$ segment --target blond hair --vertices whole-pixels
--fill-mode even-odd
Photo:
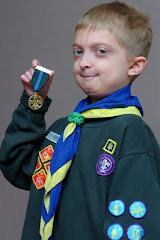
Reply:
[[[143,56],[147,58],[150,50],[152,39],[152,30],[149,15],[143,13],[137,8],[122,2],[116,1],[114,2],[99,5],[92,8],[83,15],[76,26],[75,32],[81,29],[88,28],[95,30],[107,30],[111,32],[115,37],[119,44],[126,49],[129,60],[137,56]]]

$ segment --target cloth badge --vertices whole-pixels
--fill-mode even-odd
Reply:
[[[42,165],[38,156],[37,164],[36,165],[35,172],[41,169]]]
[[[144,229],[142,228],[143,227],[137,224],[136,224],[134,225],[129,226],[129,228],[127,230],[127,236],[129,240],[141,240],[143,238],[144,234]]]
[[[108,235],[109,239],[114,240],[118,240],[122,238],[124,230],[123,232],[123,230],[122,226],[119,224],[114,224],[110,226],[107,231],[107,237]]]
[[[117,144],[116,142],[111,139],[108,139],[104,147],[103,146],[103,150],[111,154],[113,154],[115,151]]]
[[[44,148],[44,149],[39,152],[39,155],[43,163],[44,162],[45,162],[51,159],[54,151],[52,145],[50,145]]]
[[[146,211],[147,211],[146,207],[143,202],[140,201],[136,201],[132,203],[129,209],[130,215],[135,218],[142,218],[146,215]]]
[[[44,187],[46,179],[46,176],[49,169],[50,163],[50,161],[52,157],[54,151],[52,145],[49,145],[39,152],[39,155],[37,161],[36,167],[34,172],[32,176],[32,179],[34,184],[38,190]]]
[[[59,139],[60,135],[52,131],[45,137],[45,138],[55,143],[57,143]]]
[[[50,162],[46,162],[48,163],[44,163],[44,166],[47,173],[49,170]]]
[[[111,214],[115,216],[119,216],[123,214],[125,210],[125,204],[120,200],[115,200],[111,202],[110,201],[109,208],[108,209]]]
[[[101,175],[102,176],[106,176],[110,174],[114,171],[115,167],[115,160],[110,155],[106,154],[101,154],[99,158],[96,165],[97,174]]]
[[[44,170],[42,168],[41,171],[38,172],[32,176],[33,181],[35,185],[38,190],[44,187],[46,179],[46,174]]]

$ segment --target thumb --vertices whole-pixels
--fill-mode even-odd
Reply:
[[[35,69],[37,65],[40,65],[41,66],[40,62],[36,59],[33,59],[32,62],[32,68]]]

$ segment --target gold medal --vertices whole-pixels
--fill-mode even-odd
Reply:
[[[44,102],[42,97],[37,94],[37,92],[41,90],[45,85],[50,74],[51,74],[51,70],[45,68],[41,66],[37,65],[34,71],[34,73],[31,80],[31,84],[32,88],[35,93],[34,95],[29,98],[28,103],[29,107],[33,110],[36,111],[42,108]]]
[[[28,101],[28,104],[31,109],[35,111],[36,111],[42,108],[43,104],[43,98],[35,92],[35,95],[31,96]]]

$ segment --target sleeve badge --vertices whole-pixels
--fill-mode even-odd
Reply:
[[[132,203],[129,208],[130,215],[134,218],[138,219],[139,218],[143,218],[146,214],[147,210],[145,204],[143,202],[139,201],[136,201]]]
[[[129,240],[141,240],[143,238],[144,234],[144,230],[141,225],[137,224],[135,224],[130,226],[129,226],[127,230],[127,236]]]
[[[119,224],[116,223],[112,225],[108,228],[107,233],[107,237],[108,235],[109,239],[114,240],[118,240],[122,238],[124,230],[123,232],[123,230],[122,226]]]
[[[115,201],[111,201],[108,208],[109,211],[112,215],[117,217],[122,215],[124,213],[125,209],[125,204],[120,200],[113,200]]]

